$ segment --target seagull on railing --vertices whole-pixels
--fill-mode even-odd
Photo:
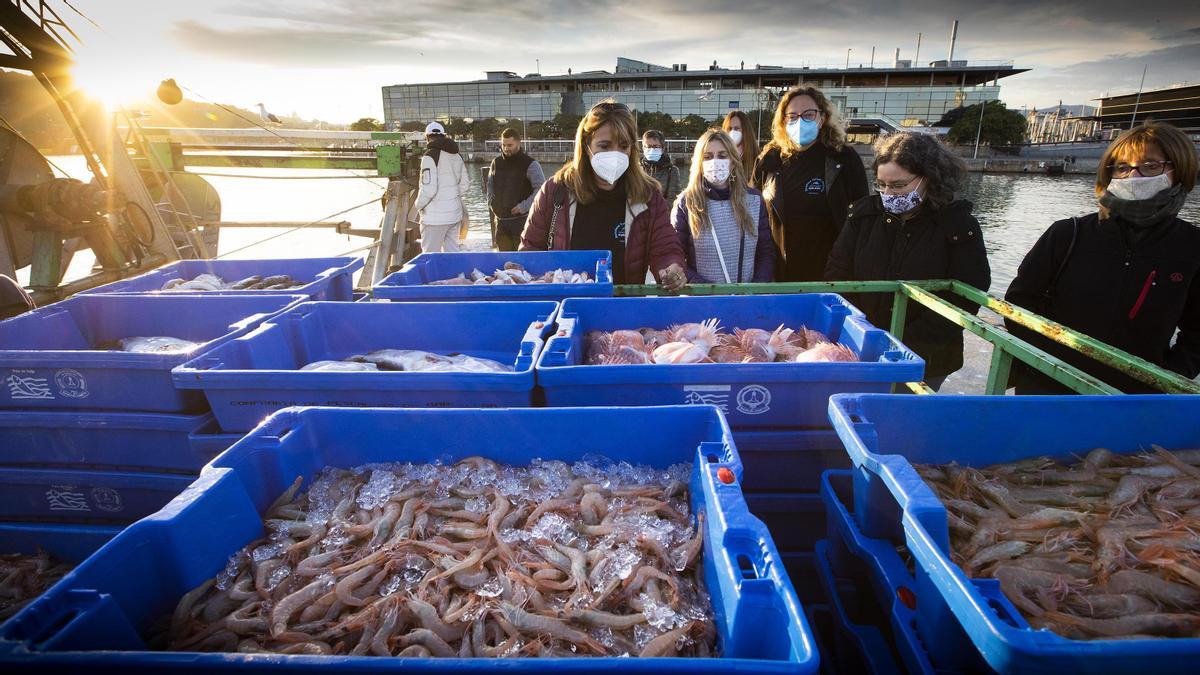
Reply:
[[[256,104],[260,111],[260,116],[263,122],[270,124],[282,125],[282,122],[278,117],[266,110],[263,103],[260,102]]]

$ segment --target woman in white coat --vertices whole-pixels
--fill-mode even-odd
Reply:
[[[459,248],[459,228],[464,216],[463,198],[470,185],[469,175],[456,143],[445,135],[444,127],[439,122],[432,122],[426,127],[427,150],[421,160],[420,185],[414,208],[420,213],[422,252],[458,252]]]

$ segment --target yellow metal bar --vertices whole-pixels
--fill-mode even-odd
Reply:
[[[1119,390],[1041,350],[1027,344],[1006,332],[990,326],[977,317],[966,313],[960,308],[943,300],[914,284],[901,281],[901,286],[910,297],[939,315],[990,342],[1024,363],[1045,374],[1075,391],[1084,394],[1120,394]]]
[[[985,306],[1003,317],[1083,354],[1099,362],[1167,393],[1200,393],[1200,384],[1158,366],[1150,362],[1017,306],[992,296],[961,282],[953,281],[952,291],[962,297]]]

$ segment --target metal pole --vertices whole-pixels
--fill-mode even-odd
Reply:
[[[914,54],[913,63],[914,68],[919,66],[919,53],[921,45],[922,37],[922,33],[919,32],[917,41],[916,50]]]
[[[848,70],[849,67],[850,55],[852,48],[848,48],[847,53],[845,69]]]
[[[981,110],[978,123],[973,155],[973,159],[977,158],[980,140],[983,118],[987,102],[986,100],[981,102]]]
[[[1135,105],[1133,111],[1130,124],[1132,129],[1136,120],[1136,116],[1140,102],[1140,97],[1144,84],[1146,75],[1148,68],[1148,64],[1145,63],[1141,80],[1135,101]]]

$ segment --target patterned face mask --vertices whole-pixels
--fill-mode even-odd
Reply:
[[[921,179],[919,179],[913,190],[906,194],[893,195],[881,193],[884,208],[889,212],[897,215],[905,213],[912,210],[922,203],[922,199],[917,188]]]

